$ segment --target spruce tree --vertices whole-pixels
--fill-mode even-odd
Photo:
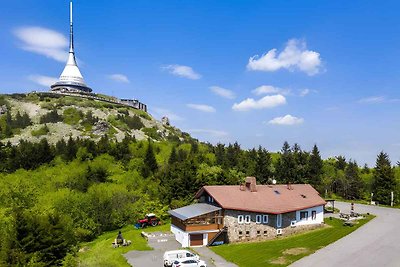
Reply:
[[[374,196],[374,200],[378,201],[381,204],[391,205],[391,192],[394,192],[396,189],[396,182],[393,169],[388,155],[382,151],[377,157],[374,175],[373,178],[373,187],[372,185]]]
[[[146,178],[147,177],[152,173],[154,173],[157,171],[158,167],[152,144],[150,140],[149,140],[147,149],[144,160],[144,170],[143,174]]]
[[[171,165],[175,163],[176,161],[177,163],[178,158],[177,160],[177,155],[175,146],[173,146],[171,152],[169,159],[168,158],[168,163]]]
[[[265,149],[260,146],[258,147],[255,168],[255,176],[260,183],[265,185],[268,181],[268,179],[272,177],[271,166],[271,157],[269,152]]]
[[[311,153],[308,164],[309,174],[309,183],[315,187],[318,188],[318,187],[321,183],[323,169],[322,171],[323,166],[323,162],[321,158],[319,150],[316,144],[314,146]]]
[[[345,172],[345,177],[347,181],[347,187],[346,198],[349,199],[359,199],[362,197],[363,183],[363,182],[359,175],[359,171],[357,163],[354,161],[349,161],[349,162],[346,167]]]
[[[290,146],[287,141],[285,141],[281,150],[280,157],[277,164],[276,171],[277,178],[279,182],[284,183],[293,183],[294,181],[294,172],[295,166],[292,153]]]

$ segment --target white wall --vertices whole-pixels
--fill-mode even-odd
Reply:
[[[177,227],[173,225],[171,225],[171,231],[175,236],[176,240],[183,246],[181,247],[189,247],[189,234],[183,231]]]
[[[319,224],[323,223],[324,218],[323,214],[323,206],[321,205],[322,206],[318,206],[302,210],[296,211],[296,225],[306,225]],[[300,220],[300,212],[303,212],[301,211],[306,211],[308,212],[308,216],[306,219]],[[312,211],[315,210],[316,212],[316,219],[314,220],[312,220]]]

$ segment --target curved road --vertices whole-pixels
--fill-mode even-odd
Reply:
[[[295,267],[314,266],[334,267],[345,266],[359,267],[371,266],[384,267],[382,266],[396,267],[400,267],[400,209],[394,209],[367,205],[355,204],[355,212],[362,213],[370,213],[378,216],[357,230],[345,237],[315,252],[315,253],[301,259],[289,266]],[[345,213],[350,213],[350,203],[336,202],[335,206]]]

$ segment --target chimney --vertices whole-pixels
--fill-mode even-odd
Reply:
[[[257,192],[256,183],[256,178],[254,177],[246,177],[246,181],[245,184],[246,188],[252,192]]]

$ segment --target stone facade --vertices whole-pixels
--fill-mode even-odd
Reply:
[[[264,214],[251,212],[232,210],[224,210],[224,224],[227,228],[227,232],[229,243],[249,241],[257,241],[270,239],[278,236],[277,229],[282,229],[282,235],[288,235],[319,227],[322,225],[321,224],[300,226],[292,226],[291,222],[296,220],[296,212],[291,212],[282,214],[282,220],[281,227],[277,227],[277,221],[278,215],[274,214]],[[250,216],[250,222],[239,223],[238,219],[239,215]],[[261,214],[261,223],[256,223],[256,216]],[[263,215],[268,215],[268,223],[263,223]]]

